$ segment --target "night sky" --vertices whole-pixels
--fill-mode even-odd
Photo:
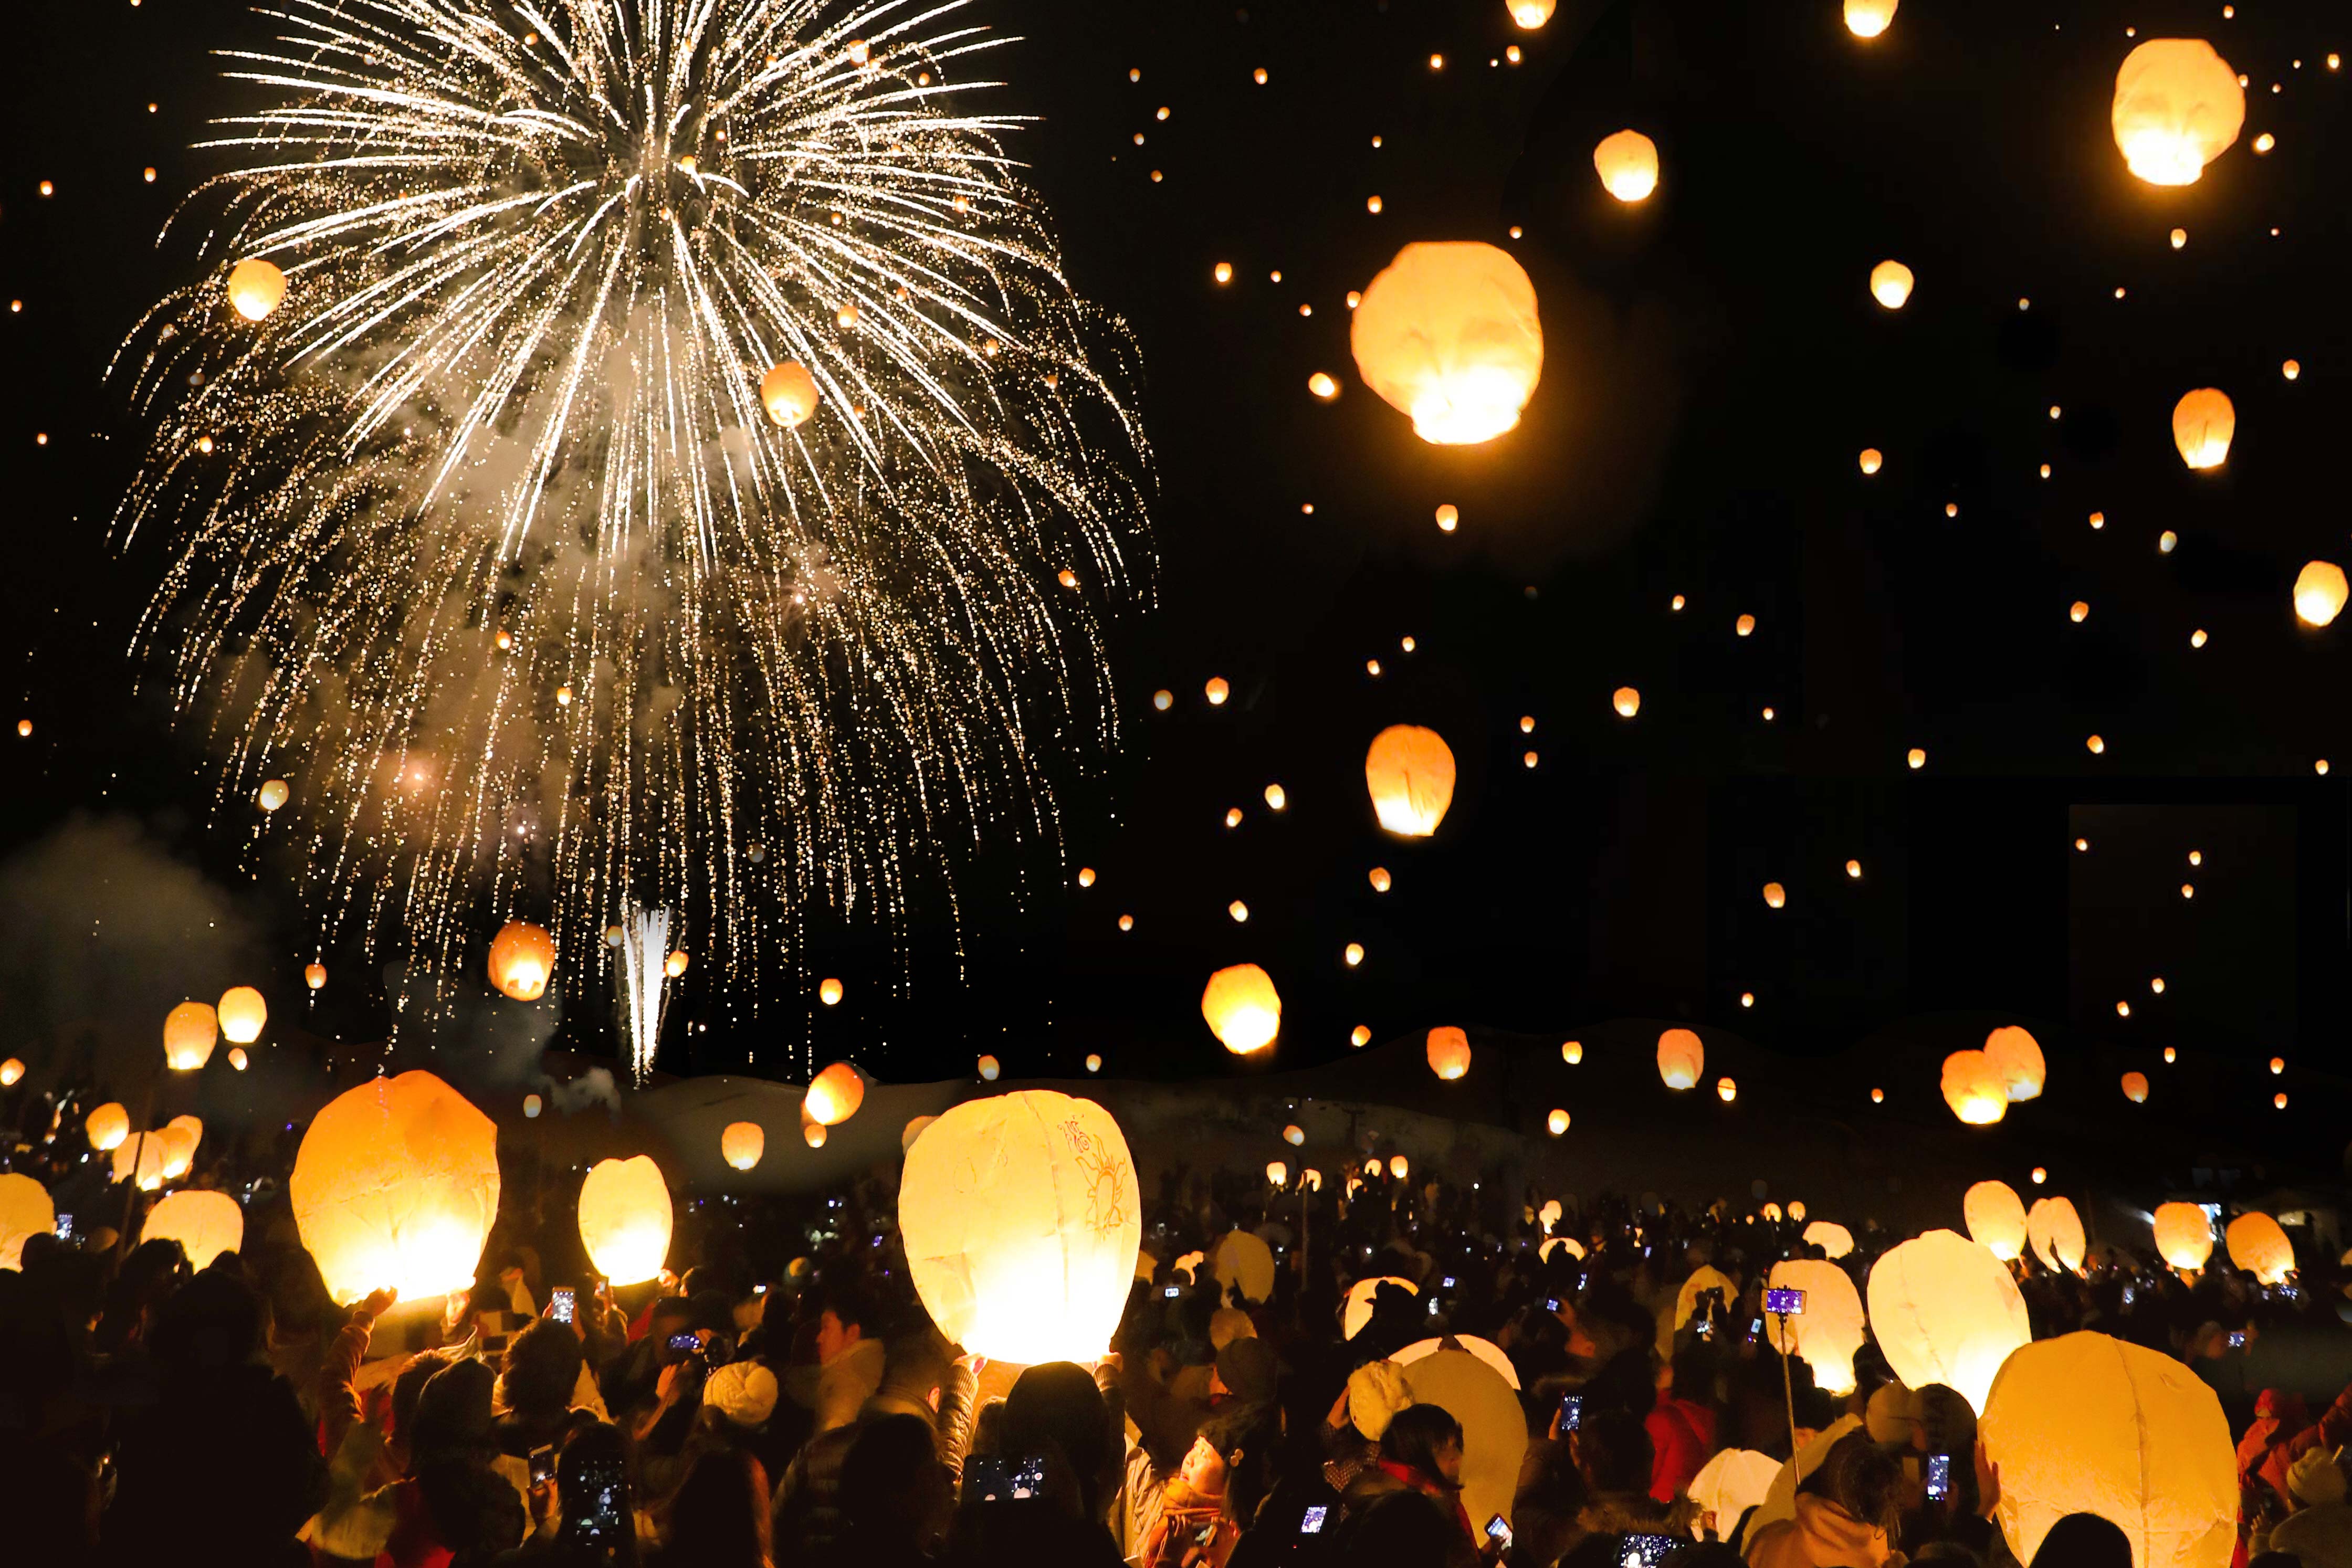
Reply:
[[[1201,1021],[1199,989],[1220,965],[1264,964],[1286,1001],[1275,1068],[1298,1068],[1444,1022],[1552,1037],[1625,1016],[1716,1025],[1796,1059],[1934,1034],[1936,1014],[2000,1014],[2033,1027],[2060,1074],[2158,1063],[2160,1050],[2291,1070],[2229,1078],[2212,1114],[2291,1131],[2301,1153],[2333,1164],[2348,951],[2347,637],[2297,624],[2289,588],[2305,559],[2347,556],[2342,440],[2352,402],[2347,86],[2329,50],[2352,47],[2341,8],[2315,4],[1905,5],[1886,37],[1856,41],[1832,0],[1576,4],[1525,34],[1496,0],[1214,5],[982,3],[982,18],[1024,40],[988,57],[991,106],[1036,117],[1011,143],[1055,220],[1075,287],[1132,329],[1155,473],[1156,603],[1115,629],[1128,748],[1063,787],[1066,856],[958,853],[956,925],[937,887],[897,926],[823,922],[798,973],[753,996],[701,969],[686,978],[657,1065],[791,1078],[845,1055],[886,1080],[958,1076],[986,1049],[1014,1076],[1073,1074],[1090,1051],[1115,1075],[1245,1073]],[[120,549],[108,526],[142,434],[105,363],[145,308],[199,267],[194,235],[155,236],[213,162],[189,147],[233,100],[209,54],[257,26],[229,0],[95,0],[19,8],[1,99],[0,350],[0,478],[15,553],[0,580],[0,695],[36,728],[0,747],[0,853],[37,856],[74,814],[123,814],[161,851],[200,868],[250,932],[243,972],[153,976],[176,996],[259,984],[287,1033],[374,1041],[389,1029],[383,980],[354,946],[321,955],[337,978],[307,1011],[299,969],[314,952],[278,850],[252,851],[247,803],[216,808],[200,727],[174,727],[125,649],[164,558],[161,540]],[[1479,238],[1509,249],[1536,282],[1548,358],[1523,423],[1484,446],[1430,446],[1354,374],[1345,300],[1410,240]],[[2126,30],[2209,39],[2248,79],[2245,134],[2193,186],[2158,190],[2127,175],[2107,127]],[[1438,728],[1462,767],[1452,811],[1433,841],[1402,843],[1376,829],[1360,771],[1370,736],[1397,721]],[[2191,473],[2172,448],[2172,403],[2202,385],[2231,394],[2239,428],[2225,467]],[[1600,189],[1591,148],[1629,123],[1657,138],[1662,187],[1631,209]],[[615,1050],[601,981],[563,1002],[558,1041],[593,1056]],[[1869,269],[1891,256],[1918,278],[1900,312],[1872,300]],[[841,1007],[816,1005],[819,976],[847,982]],[[1346,389],[1328,404],[1306,391],[1318,370]]]

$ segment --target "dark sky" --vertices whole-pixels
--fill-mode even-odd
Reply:
[[[2346,637],[2297,627],[2287,589],[2305,558],[2349,556],[2341,468],[2352,378],[2347,276],[2345,16],[2329,5],[1939,5],[1913,0],[1873,45],[1847,35],[1833,0],[1578,5],[1523,35],[1497,0],[1230,5],[982,1],[980,14],[1025,40],[992,57],[993,105],[1038,117],[1012,141],[1057,221],[1073,283],[1133,328],[1157,471],[1158,603],[1115,635],[1130,748],[1066,790],[1069,865],[987,856],[961,872],[961,956],[937,897],[896,929],[824,927],[795,983],[748,997],[699,972],[686,981],[661,1066],[794,1076],[835,1055],[897,1080],[961,1073],[982,1049],[1020,1072],[1225,1072],[1197,1002],[1213,967],[1261,962],[1286,998],[1278,1066],[1339,1056],[1359,1022],[1382,1040],[1445,1021],[1546,1034],[1623,1014],[1714,1023],[1793,1055],[1823,1054],[1945,1009],[2011,1013],[2045,1027],[2053,1055],[2184,1050],[2325,1068],[2341,1051],[2347,950]],[[184,977],[190,995],[252,977],[290,1019],[310,947],[278,861],[246,853],[241,815],[213,822],[200,735],[170,728],[124,653],[161,549],[115,549],[106,526],[140,436],[103,365],[141,310],[197,266],[190,241],[153,242],[173,204],[211,166],[187,149],[226,99],[207,52],[253,25],[226,0],[94,0],[19,8],[0,93],[0,480],[16,551],[0,580],[0,695],[37,726],[0,751],[0,848],[21,851],[79,812],[122,811],[230,889],[265,974]],[[1535,279],[1547,333],[1544,379],[1519,430],[1477,448],[1431,447],[1353,374],[1345,302],[1408,240],[1473,238],[1507,246]],[[2210,38],[2250,80],[2246,135],[2191,188],[2160,192],[2126,175],[2106,125],[2126,28]],[[1436,727],[1461,761],[1454,807],[1434,841],[1402,844],[1376,830],[1360,776],[1370,735],[1400,720]],[[2204,384],[2231,392],[2241,423],[2224,471],[2189,473],[2169,440],[2173,401]],[[1659,195],[1629,211],[1598,190],[1591,145],[1628,123],[1657,137],[1665,170]],[[352,948],[306,1023],[348,1039],[383,1033],[382,985]],[[609,1001],[588,993],[567,1006],[563,1041],[609,1051]],[[1871,301],[1866,276],[1890,256],[1919,279],[1899,314]],[[1328,406],[1305,392],[1317,369],[1347,383]],[[815,1006],[819,975],[849,981],[843,1007]],[[1643,694],[1633,724],[1608,699],[1628,683]]]

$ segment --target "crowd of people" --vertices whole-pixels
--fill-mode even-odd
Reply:
[[[474,1568],[486,1564],[1060,1564],[1175,1568],[1710,1565],[1856,1568],[1914,1563],[2101,1568],[2135,1560],[2123,1531],[2089,1513],[2063,1519],[2024,1563],[2000,1526],[2000,1473],[1975,1438],[1976,1413],[1949,1388],[1903,1388],[1865,1343],[1851,1393],[1832,1395],[1762,1334],[1764,1274],[1778,1260],[1822,1256],[1793,1223],[1720,1202],[1702,1211],[1603,1196],[1543,1222],[1538,1194],[1370,1176],[1327,1192],[1273,1191],[1255,1176],[1173,1170],[1146,1194],[1144,1256],[1109,1352],[1094,1363],[993,1368],[940,1333],[908,1280],[887,1176],[806,1202],[687,1201],[659,1281],[618,1288],[596,1278],[546,1183],[501,1211],[472,1290],[415,1302],[383,1294],[337,1307],[276,1195],[249,1197],[245,1246],[192,1268],[178,1241],[34,1236],[0,1283],[0,1474],[12,1561],[47,1564],[172,1561]],[[2193,1281],[2109,1249],[2077,1274],[2016,1265],[2038,1339],[2089,1326],[2177,1357],[2215,1389],[2240,1445],[2236,1568],[2352,1568],[2352,1516],[2341,1449],[2352,1428],[2334,1267],[2267,1289],[2218,1261]],[[1413,1391],[1395,1353],[1429,1339],[1498,1351],[1515,1381],[1528,1443],[1507,1518],[1475,1519],[1464,1505],[1465,1422]],[[1264,1301],[1213,1277],[1217,1240],[1237,1229],[1261,1237],[1277,1264]],[[1863,1225],[1843,1266],[1859,1281],[1892,1238]],[[1375,1289],[1349,1333],[1349,1287],[1370,1277],[1413,1281]],[[1685,1300],[1700,1268],[1721,1282]]]

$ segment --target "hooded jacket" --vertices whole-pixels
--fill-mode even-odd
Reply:
[[[1906,1559],[1893,1550],[1884,1529],[1858,1521],[1830,1499],[1804,1493],[1795,1500],[1795,1519],[1773,1522],[1750,1538],[1744,1555],[1748,1568],[1900,1568]]]

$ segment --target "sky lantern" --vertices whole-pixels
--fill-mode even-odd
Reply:
[[[1728,1075],[1718,1079],[1716,1087],[1718,1098],[1726,1103],[1736,1102],[1738,1092],[1736,1081]]]
[[[1556,9],[1558,0],[1509,0],[1508,9],[1515,24],[1523,30],[1534,30],[1541,27],[1551,18]]]
[[[2123,1073],[2121,1080],[2122,1091],[2127,1100],[2136,1104],[2145,1103],[2149,1094],[2149,1083],[2145,1074],[2135,1071]]]
[[[641,1155],[626,1159],[604,1159],[591,1168],[579,1194],[578,1215],[581,1238],[593,1267],[615,1287],[639,1283],[657,1277],[667,1256],[673,1223],[673,1198],[658,1165],[649,1156]]]
[[[1529,1437],[1527,1417],[1512,1381],[1468,1348],[1442,1348],[1404,1364],[1404,1381],[1414,1403],[1439,1406],[1454,1416],[1463,1428],[1460,1504],[1480,1523],[1496,1516],[1510,1517]]]
[[[1302,1146],[1305,1140],[1304,1129],[1295,1124],[1285,1125],[1281,1134],[1285,1142],[1293,1146]]]
[[[1767,1313],[1766,1327],[1772,1348],[1796,1355],[1812,1368],[1818,1387],[1835,1396],[1850,1393],[1857,1386],[1853,1359],[1865,1341],[1864,1305],[1848,1274],[1833,1263],[1814,1260],[1791,1260],[1775,1264],[1769,1276],[1768,1289],[1796,1289],[1805,1291],[1804,1312],[1786,1318]]]
[[[2315,559],[2305,563],[2294,581],[2293,598],[2296,615],[2305,624],[2316,628],[2329,626],[2344,608],[2347,599],[2347,579],[2343,568],[2334,563]]]
[[[2155,1245],[2167,1265],[2184,1273],[2202,1270],[2210,1260],[2215,1244],[2211,1218],[2200,1205],[2183,1202],[2168,1202],[2158,1207],[2152,1217]]]
[[[2031,1562],[2057,1520],[2078,1511],[2095,1512],[2119,1526],[2133,1543],[2136,1568],[2223,1568],[2234,1549],[2239,1489],[2230,1427],[2214,1390],[2174,1357],[2095,1333],[2083,1332],[2022,1345],[2009,1358],[1993,1383],[1977,1428],[1989,1458],[2000,1470],[1998,1523],[2017,1560]]]
[[[2009,1103],[2000,1069],[1983,1050],[1966,1050],[1948,1055],[1943,1064],[1941,1082],[1942,1095],[1956,1116],[1965,1124],[1984,1125],[1999,1123],[2005,1114]]]
[[[828,977],[821,980],[818,989],[819,998],[822,1004],[829,1007],[838,1005],[845,992],[843,983],[839,978]]]
[[[970,1353],[1025,1365],[1066,1359],[1091,1362],[1103,1354],[1121,1316],[1139,1250],[1142,1212],[1137,1178],[1125,1138],[1109,1113],[1097,1103],[1048,1091],[1033,1090],[962,1103],[941,1114],[908,1150],[899,1192],[898,1223],[912,1281],[924,1306],[949,1341]]]
[[[824,1147],[828,1140],[829,1130],[826,1124],[804,1118],[802,1123],[802,1132],[805,1145],[813,1150]]]
[[[1394,1285],[1415,1296],[1419,1294],[1419,1288],[1412,1281],[1391,1276],[1360,1279],[1351,1285],[1346,1297],[1342,1316],[1343,1338],[1352,1339],[1370,1322],[1372,1314],[1374,1298],[1380,1285]]]
[[[1996,1179],[1975,1183],[1964,1196],[1963,1215],[1970,1237],[2000,1261],[2010,1263],[2022,1255],[2028,1241],[2027,1212],[2020,1196],[2006,1184]]]
[[[11,1057],[0,1062],[0,1089],[11,1088],[24,1078],[26,1071],[25,1063],[20,1058]]]
[[[1091,1074],[1098,1073],[1103,1064],[1103,1060],[1099,1053],[1090,1053],[1085,1060],[1086,1070]]]
[[[1785,907],[1787,900],[1786,891],[1782,884],[1773,882],[1764,884],[1762,894],[1764,901],[1769,908],[1776,910]]]
[[[494,1124],[462,1096],[429,1071],[413,1071],[359,1085],[327,1103],[305,1132],[288,1186],[290,1203],[302,1243],[316,1260],[328,1291],[338,1304],[356,1303],[375,1289],[389,1287],[409,1299],[470,1288],[498,1205],[500,1186]]]
[[[1273,1252],[1267,1242],[1252,1232],[1235,1229],[1222,1238],[1211,1253],[1211,1263],[1221,1291],[1236,1286],[1244,1301],[1261,1303],[1271,1299],[1276,1272]]]
[[[1880,1347],[1899,1381],[1912,1389],[1939,1384],[1955,1389],[1979,1413],[2003,1362],[2032,1338],[2026,1304],[2006,1265],[1990,1249],[1948,1229],[1935,1229],[1890,1249],[1873,1266],[1867,1281],[1869,1316]]]
[[[1534,286],[1517,261],[1502,249],[1479,242],[1422,242],[1405,246],[1365,288],[1349,319],[1350,346],[1360,375],[1375,394],[1412,419],[1416,434],[1433,444],[1477,444],[1514,429],[1542,374],[1543,338]]]
[[[2263,1286],[2282,1285],[2296,1267],[2292,1245],[2283,1228],[2270,1215],[2250,1211],[2231,1220],[2225,1231],[2225,1243],[2232,1265],[2255,1275]]]
[[[1849,1256],[1853,1250],[1854,1243],[1851,1231],[1843,1226],[1828,1220],[1814,1220],[1808,1224],[1801,1237],[1806,1243],[1822,1248],[1826,1257],[1832,1260]]]
[[[489,978],[497,989],[512,999],[533,1002],[543,997],[551,976],[556,953],[552,936],[542,927],[523,921],[509,921],[497,934],[490,946],[488,967]]]
[[[995,1082],[999,1076],[1001,1069],[1000,1061],[993,1055],[984,1054],[977,1060],[976,1070],[980,1077],[986,1082]]]
[[[2164,38],[2143,41],[2125,58],[2116,77],[2111,116],[2113,135],[2131,173],[2150,184],[2174,186],[2194,183],[2207,165],[2235,142],[2244,120],[2244,94],[2236,71],[2203,39]]]
[[[323,988],[327,982],[328,975],[324,964],[315,961],[304,967],[304,981],[309,989],[316,991]]]
[[[1279,1160],[1267,1163],[1265,1173],[1268,1184],[1277,1189],[1286,1186],[1288,1174],[1286,1165]]]
[[[1217,970],[1210,978],[1202,997],[1202,1014],[1217,1038],[1234,1054],[1245,1055],[1266,1049],[1276,1039],[1280,1027],[1281,1001],[1268,973],[1256,964],[1242,964]]]
[[[939,1118],[933,1115],[924,1115],[909,1119],[903,1127],[901,1135],[902,1154],[911,1149],[915,1142],[929,1126]]]
[[[2031,1032],[2018,1026],[2003,1026],[1990,1032],[1982,1049],[2000,1075],[2008,1103],[2016,1103],[2038,1098],[2045,1086],[2046,1068],[2043,1053]]]
[[[1687,1029],[1675,1028],[1661,1032],[1657,1046],[1657,1060],[1660,1075],[1666,1087],[1672,1090],[1686,1090],[1696,1085],[1704,1069],[1705,1052],[1703,1041],[1696,1032]]]
[[[282,270],[268,260],[256,257],[241,260],[231,268],[226,282],[227,296],[236,313],[249,322],[258,322],[269,316],[283,300],[288,282]]]
[[[212,1005],[187,1000],[173,1008],[165,1019],[163,1036],[167,1064],[173,1071],[194,1071],[201,1069],[209,1059],[217,1042],[218,1018]]]
[[[257,792],[257,803],[265,813],[273,813],[284,806],[290,797],[290,788],[284,779],[271,779],[264,782]]]
[[[852,1064],[838,1061],[818,1072],[803,1097],[803,1113],[808,1119],[828,1126],[839,1125],[854,1115],[862,1103],[865,1083]]]
[[[111,1151],[123,1142],[129,1132],[129,1118],[127,1111],[121,1103],[110,1102],[100,1105],[89,1113],[85,1120],[85,1131],[93,1150],[101,1153]]]
[[[2177,402],[2171,420],[2176,446],[2187,465],[2194,471],[2220,467],[2227,459],[2235,430],[2235,409],[2228,395],[2211,387],[2189,392]]]
[[[1426,1056],[1432,1071],[1442,1080],[1449,1082],[1458,1080],[1465,1075],[1471,1065],[1472,1052],[1465,1032],[1458,1027],[1443,1026],[1430,1030],[1427,1037]]]
[[[1637,688],[1628,685],[1616,689],[1612,697],[1612,707],[1621,717],[1630,719],[1638,714],[1641,703],[1641,695]]]
[[[1855,37],[1872,40],[1882,35],[1891,24],[1899,5],[1899,0],[1844,0],[1843,16],[1846,26]]]
[[[142,1242],[163,1239],[179,1240],[192,1268],[201,1271],[222,1253],[240,1251],[244,1230],[243,1211],[235,1198],[223,1192],[191,1188],[172,1193],[162,1198],[147,1215],[142,1231]]]
[[[1655,141],[1636,130],[1626,129],[1604,138],[1594,149],[1593,163],[1604,187],[1619,202],[1630,204],[1644,201],[1654,192],[1659,181],[1659,158]]]
[[[1547,1120],[1547,1129],[1551,1136],[1562,1136],[1570,1128],[1571,1121],[1570,1113],[1564,1109],[1555,1108],[1549,1112]]]
[[[1549,1260],[1557,1251],[1581,1261],[1587,1255],[1584,1246],[1573,1237],[1553,1236],[1545,1239],[1538,1248],[1539,1260]]]
[[[29,1176],[12,1172],[0,1175],[0,1270],[14,1270],[21,1269],[23,1245],[32,1235],[54,1233],[57,1220],[52,1198],[43,1185]]]
[[[224,993],[217,1006],[216,1014],[220,1034],[235,1045],[248,1045],[257,1042],[267,1020],[268,1011],[265,999],[258,990],[250,987],[236,987]]]
[[[533,1092],[525,1095],[521,1109],[526,1119],[536,1119],[543,1111],[543,1101],[540,1094]]]
[[[1569,1065],[1580,1065],[1583,1058],[1583,1048],[1579,1040],[1563,1041],[1560,1051],[1562,1061]]]
[[[1559,1222],[1565,1211],[1559,1199],[1547,1199],[1538,1214],[1538,1220],[1546,1231],[1552,1230]]]
[[[1874,297],[1881,306],[1889,310],[1897,310],[1905,306],[1913,290],[1915,279],[1912,270],[1901,262],[1890,258],[1877,263],[1870,274],[1870,288]]]
[[[721,1131],[720,1152],[727,1164],[738,1171],[749,1171],[758,1165],[764,1153],[764,1129],[760,1124],[747,1121],[731,1123]]]
[[[2083,1225],[2072,1201],[2061,1196],[2038,1198],[2027,1214],[2028,1239],[2034,1256],[2052,1272],[2081,1272],[2086,1254],[2086,1242]]]
[[[165,1180],[170,1150],[162,1132],[143,1132],[129,1137],[113,1150],[110,1180],[116,1182],[132,1180],[141,1191],[153,1191]]]
[[[684,976],[690,965],[690,955],[682,949],[670,951],[665,958],[663,967],[665,976],[671,978],[677,978]]]
[[[777,364],[765,373],[760,386],[761,401],[772,423],[781,428],[794,429],[813,416],[820,402],[817,388],[810,372],[796,361]]]
[[[1364,765],[1367,787],[1381,827],[1389,831],[1405,837],[1429,837],[1436,831],[1451,803],[1456,775],[1454,757],[1444,738],[1433,730],[1417,726],[1395,725],[1380,731],[1368,750]]]
[[[1391,1157],[1389,1162],[1389,1174],[1392,1180],[1402,1181],[1406,1178],[1410,1170],[1410,1163],[1406,1156],[1399,1155]]]

